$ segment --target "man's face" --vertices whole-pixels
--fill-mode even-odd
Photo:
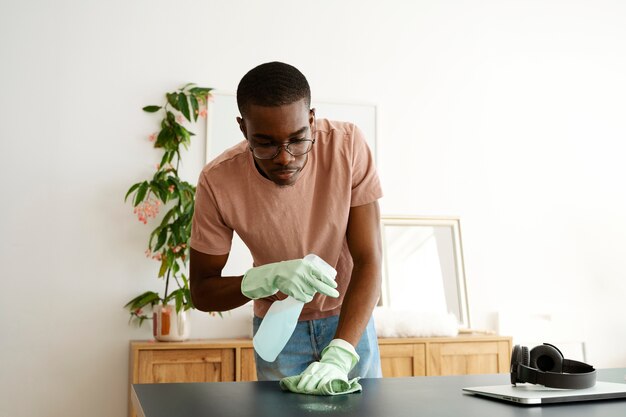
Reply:
[[[249,104],[244,118],[237,118],[241,130],[251,147],[268,147],[272,145],[287,145],[305,139],[313,139],[313,127],[314,115],[303,99],[288,105],[267,107]],[[294,184],[307,162],[308,154],[293,157],[285,148],[281,147],[277,155],[271,159],[260,159],[254,156],[257,168],[262,175],[278,185],[283,186]]]

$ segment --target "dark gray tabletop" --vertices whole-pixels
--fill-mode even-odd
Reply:
[[[626,416],[626,399],[593,401],[563,404],[539,405],[520,405],[464,394],[460,391],[463,387],[504,384],[509,383],[509,374],[492,375],[367,379],[362,379],[363,393],[329,397],[310,396],[281,391],[277,382],[236,382],[157,384],[133,384],[135,403],[142,405],[138,415],[148,417],[276,417],[317,415],[332,416],[389,417],[424,416],[428,417],[445,416],[491,416],[506,417],[513,416],[622,417]],[[599,370],[598,380],[624,383],[625,369]]]

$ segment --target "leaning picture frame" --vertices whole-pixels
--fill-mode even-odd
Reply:
[[[381,301],[379,305],[392,308],[414,310],[439,313],[450,313],[455,315],[460,328],[470,328],[470,319],[461,234],[460,219],[455,217],[389,216],[385,215],[381,217],[381,229],[383,248],[383,277]]]

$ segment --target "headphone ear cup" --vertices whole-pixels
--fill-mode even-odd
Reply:
[[[518,366],[521,362],[521,348],[519,345],[515,345],[512,352],[511,358],[510,375],[511,382],[514,386],[517,382],[521,382],[518,377]]]
[[[528,347],[525,346],[521,346],[521,357],[520,362],[522,365],[529,366],[530,362],[530,356]]]
[[[512,364],[516,363],[520,361],[520,352],[521,348],[520,345],[515,345],[512,352],[511,361]]]
[[[535,368],[541,371],[546,372],[562,373],[563,365],[563,357],[561,352],[551,345],[545,344],[534,347],[530,352],[529,365],[531,368]]]
[[[529,352],[527,346],[515,345],[511,357],[511,383],[515,385],[518,382],[527,382],[521,378],[518,372],[519,368],[518,369],[519,365],[523,365],[528,366],[529,362]]]

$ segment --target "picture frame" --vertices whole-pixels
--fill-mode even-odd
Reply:
[[[450,313],[455,315],[461,328],[470,328],[470,320],[461,234],[460,219],[456,217],[383,216],[381,216],[381,229],[383,248],[383,279],[381,300],[379,305],[392,308],[430,312]]]

